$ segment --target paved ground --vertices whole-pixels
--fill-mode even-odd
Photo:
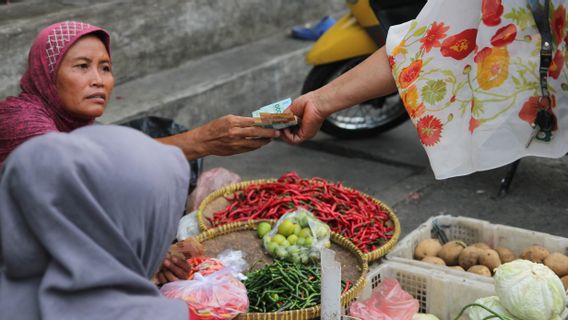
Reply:
[[[520,164],[509,194],[503,198],[496,197],[500,179],[505,175],[505,167],[468,176],[437,181],[430,170],[427,157],[419,142],[412,124],[408,121],[402,126],[374,138],[357,140],[339,140],[322,133],[313,140],[302,146],[291,146],[277,140],[264,148],[251,153],[229,157],[208,157],[205,162],[206,169],[221,166],[240,174],[244,180],[262,178],[275,178],[289,171],[297,171],[303,178],[316,176],[343,183],[372,195],[391,206],[400,218],[404,235],[432,216],[443,214],[466,216],[553,234],[568,237],[568,157],[556,160],[537,158],[526,158]]]

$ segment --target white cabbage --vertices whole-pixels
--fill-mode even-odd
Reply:
[[[500,316],[504,319],[511,320],[517,320],[514,316],[510,314],[501,303],[499,297],[495,296],[490,296],[475,300],[475,304],[479,304],[484,306]],[[469,320],[481,320],[494,315],[494,314],[481,307],[477,306],[471,306],[468,310],[468,314]]]
[[[418,313],[413,316],[412,320],[439,320],[439,318],[431,314],[428,314]]]
[[[496,293],[499,297],[502,304],[511,314],[520,319],[527,320],[553,320],[560,319],[560,315],[563,311],[566,305],[567,299],[562,283],[558,276],[550,269],[542,264],[538,264],[527,260],[514,260],[514,261],[504,264],[497,268],[494,276]]]

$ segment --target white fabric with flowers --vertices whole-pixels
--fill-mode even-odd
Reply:
[[[539,72],[541,38],[528,4],[527,0],[430,0],[415,20],[390,28],[387,40],[387,51],[393,74],[403,101],[429,157],[431,165],[437,180],[500,167],[525,156],[560,157],[568,153],[568,73],[565,56],[567,49],[566,8],[565,0],[551,0],[550,23],[553,39],[553,60],[547,77],[553,114],[557,121],[551,135],[539,135],[526,147],[539,106],[541,94]]]

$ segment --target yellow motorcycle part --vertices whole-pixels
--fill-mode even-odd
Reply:
[[[375,14],[372,9],[370,4],[370,0],[347,0],[347,6],[352,14],[357,20],[359,24],[363,26],[364,28],[379,25],[379,22]]]
[[[306,55],[306,59],[309,64],[314,65],[325,64],[359,56],[370,55],[378,49],[377,45],[365,30],[361,26],[352,14],[347,14],[339,20],[318,39],[310,51]]]

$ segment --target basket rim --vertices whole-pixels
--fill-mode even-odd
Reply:
[[[337,233],[331,231],[331,241],[341,246],[349,251],[356,256],[358,260],[358,264],[361,269],[361,274],[357,280],[349,290],[341,295],[341,305],[345,306],[350,302],[355,300],[365,287],[367,279],[367,275],[369,271],[367,256],[357,248],[351,241]],[[276,223],[277,220],[271,219],[262,219],[260,220],[252,220],[230,223],[206,230],[196,236],[196,240],[202,243],[220,236],[239,231],[254,230],[258,223],[265,221]],[[265,318],[272,319],[271,317],[283,316],[287,319],[293,319],[293,315],[300,315],[319,316],[321,311],[321,304],[305,309],[294,310],[290,310],[282,312],[256,313],[241,314],[247,319]]]
[[[391,239],[377,249],[367,252],[363,252],[360,250],[365,256],[367,261],[369,262],[377,260],[385,255],[394,248],[400,237],[401,231],[401,227],[400,222],[393,209],[381,201],[361,191],[348,187],[343,186],[346,190],[357,192],[363,196],[371,200],[384,209],[388,214],[390,219],[394,224],[394,232]],[[207,206],[213,201],[227,193],[232,193],[245,188],[250,185],[255,184],[275,183],[279,179],[257,179],[255,180],[249,180],[231,184],[216,190],[208,195],[201,203],[198,208],[197,217],[199,228],[202,232],[212,229],[205,224],[204,211]],[[320,181],[312,179],[306,179],[311,183],[316,184]],[[345,238],[346,239],[351,242],[349,239]]]

